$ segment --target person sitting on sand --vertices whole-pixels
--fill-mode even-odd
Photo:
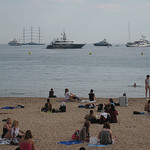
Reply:
[[[75,101],[80,99],[75,95],[69,92],[69,88],[68,90],[66,87],[64,95],[65,96],[65,100],[68,101],[73,102],[77,102]]]
[[[117,123],[117,117],[118,113],[116,109],[115,111],[115,107],[112,103],[111,105],[111,109],[110,107],[108,111],[107,111],[110,115],[110,123]]]
[[[82,128],[79,133],[79,140],[82,141],[89,141],[90,134],[89,131],[90,126],[90,122],[86,120]]]
[[[97,120],[98,123],[103,124],[106,122],[109,122],[110,118],[110,116],[107,112],[106,109],[104,112],[100,114],[100,119]]]
[[[144,110],[148,112],[149,114],[150,112],[150,99],[145,105],[145,106]]]
[[[103,126],[103,129],[98,133],[97,137],[100,141],[100,144],[104,145],[111,144],[113,143],[111,142],[115,140],[114,138],[113,140],[113,135],[111,129],[110,128],[110,124],[107,122],[105,122]]]
[[[95,96],[95,95],[93,91],[93,89],[91,89],[89,94],[87,95],[89,95],[89,99],[90,101],[94,101],[96,97]]]
[[[36,150],[33,140],[33,138],[32,134],[30,130],[27,130],[24,137],[22,138],[20,144],[20,148],[15,149],[17,150]]]
[[[3,127],[3,131],[2,138],[11,138],[11,130],[12,122],[11,118],[7,118],[6,122]]]
[[[49,99],[51,97],[56,98],[56,95],[54,95],[54,91],[52,87],[51,90],[49,92]]]
[[[62,102],[61,106],[60,104],[59,112],[66,112],[66,106],[65,102]]]
[[[96,120],[96,116],[94,115],[94,111],[92,110],[90,110],[90,114],[87,114],[85,117],[85,119],[91,122],[92,123],[96,123],[97,121]]]
[[[46,104],[45,102],[45,104],[41,111],[48,112],[48,111],[52,112],[52,104],[50,103],[50,99],[48,97],[47,102]]]
[[[19,121],[15,120],[14,120],[12,124],[11,134],[12,138],[11,143],[13,145],[18,145],[18,143],[19,143],[17,138],[21,138],[20,139],[24,136],[25,133],[21,130],[20,130],[18,126],[19,126]],[[18,133],[23,133],[21,135]]]

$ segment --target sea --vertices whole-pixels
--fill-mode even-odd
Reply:
[[[129,97],[135,98],[136,97],[145,97],[145,81],[146,75],[150,74],[150,47],[144,47],[130,48],[125,46],[125,44],[115,45],[108,47],[101,47],[95,46],[91,44],[86,44],[83,48],[79,49],[46,49],[47,45],[27,46],[28,45],[20,46],[10,46],[6,44],[0,44],[0,97],[48,97],[49,91],[52,87],[57,97],[64,97],[65,88],[68,88],[70,92],[80,97],[88,98],[88,94],[92,88],[96,96],[96,97],[105,98],[116,98],[120,97],[124,92]],[[137,87],[131,86],[136,82]]]

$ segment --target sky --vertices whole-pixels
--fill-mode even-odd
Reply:
[[[42,42],[48,44],[55,38],[60,37],[62,32],[65,31],[67,35],[67,38],[76,42],[85,43],[92,43],[102,41],[105,37],[109,43],[125,43],[129,41],[128,22],[130,23],[130,41],[133,42],[140,39],[142,34],[150,41],[150,0],[0,0],[0,44],[7,44],[11,39],[15,38],[21,41],[23,40],[23,26],[25,29],[26,37],[26,41],[30,40],[30,31],[32,25],[33,31],[33,41],[37,42],[38,36],[38,29],[40,26],[41,32],[41,38]]]

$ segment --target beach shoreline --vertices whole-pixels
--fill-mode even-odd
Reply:
[[[7,106],[15,107],[18,105],[24,105],[24,108],[18,108],[10,110],[0,109],[0,118],[1,122],[0,127],[0,134],[2,134],[2,129],[4,124],[5,123],[1,121],[9,117],[13,120],[19,120],[19,125],[20,129],[24,131],[28,130],[28,129],[32,131],[35,140],[38,140],[35,144],[37,150],[77,150],[83,146],[88,150],[99,149],[98,147],[89,147],[87,143],[77,144],[68,146],[56,143],[59,141],[66,141],[70,140],[72,135],[77,129],[81,129],[84,122],[84,116],[89,113],[90,109],[78,108],[79,105],[86,104],[81,102],[66,102],[67,112],[63,113],[41,113],[41,109],[46,102],[47,97],[0,97],[0,108]],[[149,133],[150,116],[146,115],[134,115],[132,111],[138,111],[143,112],[145,103],[148,101],[146,98],[128,98],[128,106],[124,107],[116,106],[116,110],[119,112],[118,119],[118,123],[114,124],[111,124],[111,128],[114,134],[117,138],[117,141],[113,144],[102,149],[106,150],[110,150],[108,149],[115,150],[146,150],[150,149],[149,140],[150,140]],[[102,129],[103,125],[99,124],[92,124],[90,128],[90,132],[91,136],[97,136],[98,131]],[[58,109],[61,103],[60,100],[64,100],[64,98],[50,98],[53,108]],[[6,150],[14,150],[17,146],[7,145],[0,145],[0,149]],[[96,98],[96,104],[103,104],[108,102],[109,98]],[[94,110],[94,115],[98,115],[101,113],[97,111],[97,106]],[[118,103],[118,98],[114,98],[114,102]],[[82,100],[88,98],[81,98]]]

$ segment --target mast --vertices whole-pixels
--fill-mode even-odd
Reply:
[[[128,21],[128,31],[129,41],[130,43],[130,23]]]
[[[33,27],[31,25],[31,44],[33,40]]]
[[[23,27],[23,42],[25,45],[25,27]]]
[[[40,27],[39,28],[39,34],[38,32],[39,38],[39,45],[41,41],[41,36]]]

